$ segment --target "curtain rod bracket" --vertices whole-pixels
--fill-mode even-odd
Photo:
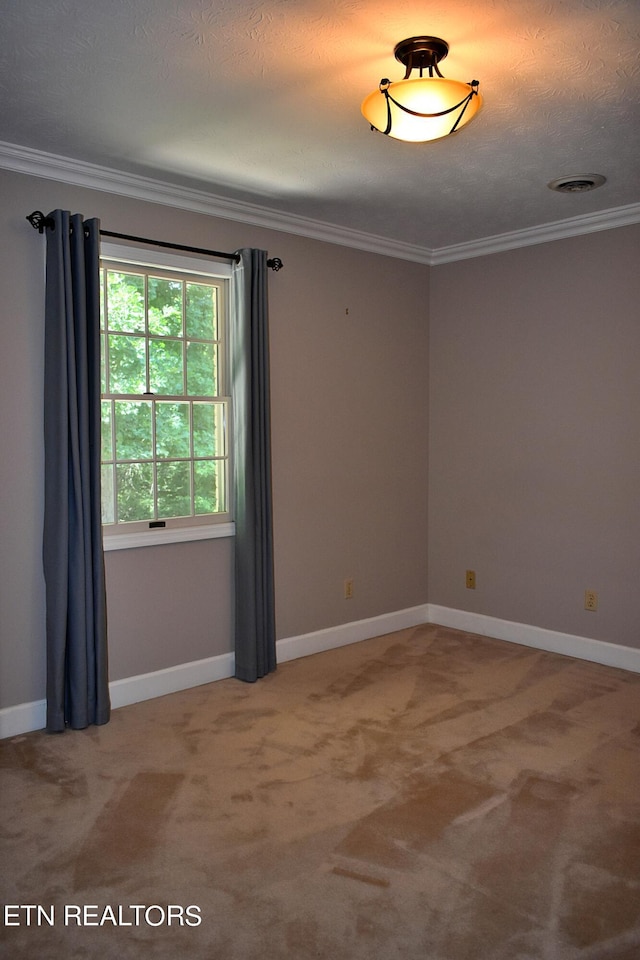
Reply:
[[[145,243],[156,246],[213,256],[238,262],[240,261],[240,255],[177,244],[173,244],[104,230],[100,230],[100,235],[120,239]],[[26,217],[34,229],[38,229],[39,233],[43,233],[45,228],[55,229],[55,220],[50,217],[45,217],[41,211],[35,211]],[[267,266],[276,273],[284,266],[282,260],[276,257],[267,260]]]

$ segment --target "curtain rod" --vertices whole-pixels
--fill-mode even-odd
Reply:
[[[241,257],[235,253],[228,253],[190,246],[160,241],[108,231],[100,229],[100,235],[108,237],[148,244],[156,246],[225,259],[238,263]],[[54,218],[45,217],[41,211],[35,211],[26,217],[34,229],[38,229],[41,235],[47,227],[54,228]],[[271,258],[266,261],[269,268],[276,272],[283,268],[283,261],[279,258]]]

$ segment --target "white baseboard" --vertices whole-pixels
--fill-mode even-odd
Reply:
[[[179,664],[165,669],[110,682],[109,686],[112,708],[117,708],[231,677],[234,673],[234,654],[228,653],[201,660]]]
[[[46,700],[38,700],[0,709],[0,739],[13,737],[36,730],[43,729],[46,725]]]
[[[480,614],[429,604],[427,608],[427,621],[433,623],[548,651],[634,672],[640,672],[640,649],[624,646],[609,642],[562,633],[526,624],[504,620]]]
[[[234,673],[234,655],[230,653],[205,659],[181,664],[165,669],[110,682],[109,686],[111,705],[113,709],[231,677]],[[46,724],[46,699],[0,709],[0,740],[45,728]]]
[[[431,604],[426,604],[277,641],[277,658],[280,663],[369,639],[399,630],[427,623],[433,623],[631,671],[640,673],[640,650],[602,641],[556,632],[533,626]],[[229,653],[111,682],[110,691],[112,707],[117,708],[227,678],[234,675],[234,655]],[[0,740],[44,728],[46,723],[46,701],[42,700],[0,709]]]
[[[427,619],[427,605],[415,607],[358,621],[351,622],[299,636],[278,640],[277,645],[277,659],[279,663],[332,649],[425,623]]]

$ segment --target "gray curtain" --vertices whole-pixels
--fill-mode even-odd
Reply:
[[[240,261],[233,269],[234,301],[231,336],[231,373],[233,402],[235,535],[235,676],[243,680],[252,682],[276,669],[271,481],[269,355],[266,251],[251,249],[238,250]]]
[[[47,228],[45,334],[45,505],[43,559],[46,588],[47,666],[47,730],[54,732],[108,722],[110,715],[106,636],[106,612],[100,498],[99,222],[58,210],[50,214],[55,226]]]

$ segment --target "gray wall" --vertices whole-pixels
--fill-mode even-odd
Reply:
[[[2,523],[0,547],[0,708],[44,698],[44,589],[41,567],[43,485],[42,420],[44,239],[23,218],[33,210],[61,207],[101,218],[104,229],[219,249],[258,246],[283,259],[286,269],[270,276],[277,637],[288,637],[425,603],[427,598],[427,343],[428,269],[423,266],[196,214],[22,175],[0,172],[2,190],[0,279],[3,350],[0,354]],[[233,541],[217,540],[114,552],[106,555],[110,646],[110,677],[114,680],[230,651]],[[343,580],[355,579],[355,598],[343,600]]]
[[[0,355],[2,415],[0,582],[0,708],[44,698],[44,591],[41,568],[42,488],[43,240],[23,219],[31,210],[61,207],[101,217],[104,228],[221,249],[258,245],[283,258],[286,269],[270,276],[277,634],[288,637],[429,602],[638,647],[637,579],[640,557],[640,343],[638,258],[640,227],[623,228],[433,268],[19,174],[2,173],[0,286],[3,350]],[[110,637],[110,676],[114,680],[230,651],[233,541],[219,540],[115,552],[106,556]],[[584,588],[597,589],[601,606],[596,614],[583,611]],[[464,589],[465,569],[477,570],[477,591]],[[355,579],[355,598],[343,600],[343,579]]]
[[[436,267],[431,273],[430,352],[429,602],[437,604],[640,648],[639,586],[640,542],[640,227],[632,226]],[[599,612],[584,611],[584,590],[599,592]],[[477,590],[465,589],[465,569],[477,570]]]

